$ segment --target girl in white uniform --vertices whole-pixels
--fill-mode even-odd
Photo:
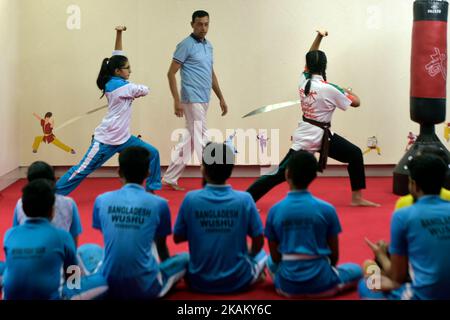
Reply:
[[[156,148],[130,133],[131,109],[133,100],[147,95],[149,90],[146,86],[134,84],[127,81],[131,73],[129,61],[122,51],[122,31],[126,31],[126,27],[117,27],[116,45],[112,57],[104,59],[97,81],[98,87],[108,99],[108,112],[100,125],[96,128],[91,145],[81,162],[69,170],[56,184],[57,194],[67,195],[75,189],[88,175],[101,166],[114,155],[131,146],[142,146],[150,152],[149,176],[146,182],[146,190],[150,192],[161,189],[160,164],[159,152]]]
[[[351,205],[356,206],[377,206],[379,205],[362,198],[362,190],[366,188],[363,157],[360,149],[342,137],[330,131],[332,115],[336,108],[346,111],[348,107],[359,107],[360,101],[358,97],[349,90],[343,89],[326,81],[326,73],[327,59],[325,53],[319,50],[321,39],[329,34],[325,31],[319,32],[310,50],[306,56],[306,69],[301,78],[299,88],[303,118],[293,136],[293,144],[289,152],[280,164],[276,172],[261,177],[247,190],[256,202],[275,186],[285,181],[285,172],[288,161],[295,151],[304,150],[311,152],[320,152],[320,171],[326,168],[327,157],[330,157],[341,162],[348,163],[348,172],[350,177],[352,192]]]

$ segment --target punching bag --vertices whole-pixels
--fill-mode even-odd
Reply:
[[[437,0],[415,0],[414,5],[414,19],[412,37],[411,70],[410,105],[410,119],[420,124],[420,134],[415,143],[400,161],[394,171],[394,181],[393,190],[395,194],[400,195],[408,194],[408,162],[421,152],[424,148],[438,150],[450,156],[448,151],[435,134],[435,125],[445,121],[446,113],[447,56],[447,32],[448,2]],[[447,177],[446,187],[448,187],[450,178]]]
[[[447,67],[447,27],[448,5],[447,1],[414,1],[414,19],[412,39],[411,72],[410,111],[411,119],[420,124],[438,124],[445,121],[446,111],[446,89]]]

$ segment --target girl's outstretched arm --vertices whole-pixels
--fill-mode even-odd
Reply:
[[[309,51],[309,52],[312,51],[319,50],[321,42],[324,37],[328,36],[328,31],[322,30],[318,30],[317,33],[317,35]]]
[[[114,29],[116,30],[116,34],[115,49],[117,51],[121,51],[123,50],[122,39],[122,32],[127,30],[127,27],[125,26],[118,26]]]

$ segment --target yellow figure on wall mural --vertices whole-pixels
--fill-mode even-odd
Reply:
[[[450,142],[450,122],[447,122],[444,128],[444,137],[447,142]]]
[[[365,155],[372,151],[372,150],[376,150],[377,154],[380,155],[381,155],[381,149],[378,145],[378,141],[376,137],[374,136],[368,138],[367,147],[363,154]]]
[[[33,114],[40,122],[44,135],[35,137],[34,142],[32,147],[33,153],[37,153],[39,147],[42,142],[49,144],[52,144],[61,149],[69,153],[74,154],[76,153],[75,150],[61,142],[53,133],[54,124],[54,120],[52,118],[53,114],[51,112],[47,112],[43,118],[42,118],[34,112]]]

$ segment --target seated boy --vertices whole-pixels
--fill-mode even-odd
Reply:
[[[152,299],[164,296],[174,284],[184,276],[189,258],[187,254],[181,254],[170,258],[166,242],[166,237],[171,234],[171,219],[169,207],[167,201],[157,196],[146,192],[142,184],[148,175],[149,161],[149,151],[141,147],[130,147],[121,152],[119,158],[119,173],[124,185],[121,189],[100,195],[95,202],[93,212],[93,227],[103,233],[105,248],[104,259],[100,269],[103,275],[107,279],[109,287],[109,297],[115,299]],[[155,241],[162,262],[158,264],[156,259],[152,252],[153,241]]]
[[[204,149],[201,171],[206,184],[202,190],[192,191],[187,194],[180,208],[174,229],[174,243],[188,242],[190,255],[189,265],[186,279],[190,288],[196,291],[208,293],[230,293],[247,289],[258,280],[262,273],[267,256],[262,249],[264,240],[263,235],[263,226],[254,202],[248,193],[235,190],[225,182],[231,175],[234,165],[234,152],[224,144],[210,143]],[[247,245],[247,235],[253,239],[250,250]]]
[[[51,223],[55,226],[68,232],[72,235],[76,247],[78,247],[78,238],[82,231],[81,221],[76,203],[72,198],[65,196],[55,194],[54,214]],[[103,252],[99,246],[91,244],[81,246],[77,251],[78,261],[84,275],[89,275],[95,273],[98,265],[102,258]],[[56,180],[54,169],[47,163],[41,161],[37,161],[31,164],[27,172],[27,178],[29,182],[39,179],[48,179],[54,186]],[[14,210],[13,226],[17,226],[23,224],[27,218],[23,210],[22,199],[19,199]],[[88,256],[86,252],[90,253]]]
[[[70,295],[71,291],[63,287],[65,282],[61,280],[75,274],[81,278],[81,271],[72,273],[71,269],[78,270],[74,241],[69,233],[54,226],[49,222],[53,217],[53,208],[55,200],[54,189],[54,184],[50,181],[43,179],[31,181],[23,190],[22,203],[27,218],[23,224],[9,230],[4,236],[4,247],[6,258],[5,270],[3,277],[4,300],[42,300],[70,298],[70,296],[63,296],[62,291]],[[78,288],[74,280],[77,298],[95,298],[104,293],[107,289],[106,283],[96,276],[87,281],[80,279]]]
[[[72,198],[60,195],[56,195],[55,204],[54,206],[55,210],[53,218],[51,222],[55,226],[60,228],[70,233],[74,240],[76,248],[78,244],[78,236],[82,233],[82,228],[77,206]],[[47,179],[54,185],[56,181],[55,173],[52,167],[48,164],[42,161],[38,161],[31,164],[27,172],[27,178],[29,182],[39,179]],[[22,199],[19,199],[17,203],[14,211],[13,226],[17,226],[23,224],[27,218],[23,210]]]
[[[443,159],[445,163],[449,163],[450,161],[446,150],[444,150],[440,147],[436,146],[428,146],[423,148],[419,154],[427,154],[431,153],[436,155]],[[412,194],[408,194],[398,199],[395,205],[395,210],[397,210],[406,207],[411,206],[416,200]],[[445,182],[440,192],[440,196],[443,200],[450,201],[450,190],[445,188]],[[450,170],[447,170],[446,181],[449,181],[450,174]]]
[[[377,270],[377,265],[367,274],[368,278],[361,281],[359,285],[359,292],[362,299],[450,299],[450,278],[447,273],[450,267],[450,240],[450,202],[444,200],[439,196],[448,170],[448,165],[439,156],[429,153],[420,155],[412,160],[408,165],[410,175],[409,189],[416,202],[411,206],[394,211],[391,223],[391,243],[388,249],[379,242],[373,243],[367,240],[382,268]]]
[[[265,234],[269,242],[271,257],[268,262],[269,271],[274,279],[275,287],[279,294],[289,297],[323,297],[332,296],[342,291],[355,287],[362,276],[362,269],[357,264],[344,264],[336,267],[339,257],[338,234],[342,231],[335,208],[330,204],[312,196],[307,189],[310,184],[317,176],[318,164],[314,156],[306,151],[297,151],[287,164],[286,178],[291,189],[286,198],[276,204],[270,209],[266,224]]]

